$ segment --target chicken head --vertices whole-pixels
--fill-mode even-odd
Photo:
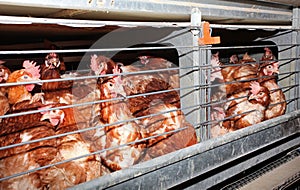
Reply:
[[[50,120],[49,121],[52,125],[53,126],[57,126],[58,124],[63,122],[65,115],[64,111],[58,109],[56,110],[50,110],[42,112],[41,111],[42,115],[42,116],[40,120],[42,121],[46,120]],[[40,108],[40,110],[45,109],[51,108],[53,106],[49,105],[51,106],[47,106]]]
[[[117,63],[116,63],[111,59],[107,57],[100,55],[98,56],[94,54],[94,55],[91,56],[91,62],[90,67],[93,72],[97,75],[112,74],[113,72],[114,67],[118,65]]]
[[[5,63],[4,62],[0,60],[0,83],[5,83],[7,81],[8,77],[11,73],[11,72],[8,68],[1,64]]]
[[[261,60],[262,61],[266,61],[275,60],[276,58],[273,54],[273,53],[270,48],[266,47],[264,48],[265,52],[262,57]]]
[[[275,73],[278,74],[279,74],[279,63],[277,62],[274,62],[270,63],[265,63],[260,66],[261,69],[260,69],[264,75],[265,76],[271,76],[275,74]]]
[[[112,78],[108,78],[102,81],[101,88],[100,88],[102,99],[108,99],[115,98],[119,96],[126,97],[126,93],[122,85],[122,80],[120,75],[117,75]],[[113,70],[114,75],[115,74],[119,74],[120,72],[120,70],[116,65]]]
[[[51,69],[55,68],[59,68],[60,64],[61,64],[58,54],[54,53],[49,53],[45,58],[45,66]]]
[[[262,104],[262,105],[267,107],[269,105],[270,101],[270,94],[269,90],[265,87],[261,86],[260,85],[258,82],[254,81],[252,81],[250,85],[251,90],[250,91],[250,96],[248,98],[249,101],[252,102],[257,103],[255,102]]]

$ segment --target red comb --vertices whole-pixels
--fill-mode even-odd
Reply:
[[[253,94],[258,94],[258,92],[259,92],[261,87],[259,83],[255,81],[251,81],[250,86],[251,90],[249,91]]]
[[[121,76],[119,75],[117,75],[113,77],[116,83],[121,84],[122,82]],[[121,72],[120,73],[120,68],[118,66],[114,66],[113,70],[113,74],[120,74]]]
[[[91,56],[91,62],[90,66],[93,71],[95,72],[99,70],[99,67],[97,59],[99,57],[95,54]]]
[[[34,79],[39,79],[40,77],[40,71],[39,67],[41,66],[37,65],[39,66],[36,66],[36,62],[31,61],[27,60],[26,59],[23,63],[23,67],[24,67],[26,72],[30,73]]]
[[[266,47],[263,49],[267,52],[271,52],[272,54],[272,51],[267,47]]]

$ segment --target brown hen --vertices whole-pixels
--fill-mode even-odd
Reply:
[[[258,75],[260,84],[265,87],[270,91],[270,104],[268,108],[265,113],[265,120],[270,119],[284,114],[286,109],[286,99],[284,94],[277,83],[277,79],[276,75],[279,74],[279,64],[276,60],[275,56],[273,55],[271,50],[269,48],[265,48],[265,53],[261,59],[262,63],[260,64],[259,73]]]
[[[152,115],[151,117],[140,119],[140,123],[143,127],[141,131],[144,138],[150,138],[147,142],[147,146],[144,157],[142,161],[148,160],[181,149],[188,147],[197,143],[197,138],[196,133],[194,128],[191,124],[187,122],[183,113],[175,106],[171,104],[167,104],[159,100],[151,102],[151,106],[140,114],[145,116]]]
[[[43,166],[48,165],[52,160],[56,158],[57,152],[55,139],[50,139],[37,142],[0,150],[0,163],[1,169],[0,174],[0,178],[8,177],[8,179],[0,182],[0,189],[43,189],[47,187],[42,183],[41,174],[44,170],[36,171],[18,176],[20,173]],[[33,114],[4,118],[0,127],[0,146],[2,147],[39,139],[55,135],[54,126],[48,122],[40,121],[42,114],[40,113],[35,113]],[[14,104],[9,113],[14,113],[32,111],[40,109],[44,105],[39,102],[29,104],[29,100]],[[18,175],[13,178],[12,175]]]
[[[141,142],[134,143],[124,147],[124,146],[116,150],[106,152],[104,159],[109,159],[108,165],[110,165],[110,168],[122,169],[124,164],[127,167],[140,161],[144,161],[156,157],[181,149],[194,144],[197,142],[196,134],[194,128],[186,121],[182,112],[175,106],[164,102],[160,100],[152,99],[152,102],[148,102],[149,106],[138,114],[145,116],[150,114],[154,114],[153,116],[141,119],[139,121],[135,120],[126,102],[119,100],[101,103],[101,118],[104,123],[116,123],[121,121],[128,120],[128,122],[105,127],[106,134],[107,138],[106,143],[106,148],[117,146],[135,141],[139,141]],[[101,83],[100,87],[101,91],[101,99],[104,100],[125,96],[126,94],[122,86],[122,81],[119,76],[113,78],[109,78]],[[148,140],[140,141],[143,137],[148,139]],[[176,131],[173,131],[182,128],[182,130]]]
[[[229,84],[225,84],[227,97],[245,90],[249,90],[250,86],[250,80],[256,77],[257,77],[258,68],[258,64],[256,64],[254,59],[250,57],[247,53],[245,53],[242,60],[238,61],[235,57],[231,57],[231,63],[233,63],[233,65],[228,66],[224,65],[221,71],[225,82]]]
[[[219,60],[219,52],[211,55],[211,63],[212,69],[211,71],[210,82],[212,86],[211,89],[211,111],[210,115],[212,123],[211,126],[211,136],[213,137],[217,137],[227,132],[223,130],[222,129],[222,120],[223,120],[225,116],[224,103],[220,103],[220,101],[226,99],[226,91],[224,83],[224,79],[222,73],[221,65],[223,65]]]
[[[101,156],[105,165],[109,167],[113,171],[119,170],[136,164],[142,154],[142,151],[145,143],[133,143],[135,141],[139,141],[142,137],[140,131],[140,126],[134,121],[129,121],[122,123],[108,126],[104,128],[106,136],[106,143],[105,148],[112,148],[112,149],[105,151]],[[125,102],[123,101],[108,101],[100,103],[101,111],[100,116],[101,121],[105,124],[112,124],[121,121],[132,119],[133,117]],[[101,82],[99,86],[101,92],[100,94],[101,100],[106,100],[126,95],[123,89],[122,84],[119,76],[114,78],[109,78]],[[124,145],[128,143],[132,143],[132,144]]]
[[[178,86],[178,80],[179,82],[178,74],[178,70],[173,71],[157,72],[142,74],[137,74],[133,72],[146,71],[150,71],[155,68],[158,69],[164,69],[174,67],[172,63],[164,59],[145,56],[140,57],[142,63],[136,63],[131,65],[125,66],[120,63],[116,63],[112,60],[104,56],[93,55],[91,58],[91,68],[95,73],[100,75],[109,74],[113,74],[113,68],[119,68],[122,73],[129,73],[121,77],[123,86],[127,96],[134,95],[142,95],[129,99],[129,108],[132,113],[135,117],[140,116],[139,112],[148,109],[150,105],[149,104],[154,100],[161,100],[167,104],[172,104],[179,108],[180,106],[180,98],[178,92],[174,90],[171,85]],[[142,94],[162,91],[167,90],[168,92],[159,93],[155,93],[151,95],[147,95],[143,96]]]
[[[270,103],[270,94],[269,90],[265,87],[261,86],[258,82],[252,81],[250,85],[250,92],[246,91],[241,92],[230,97],[229,98],[234,100],[229,101],[225,107],[226,112],[225,112],[227,120],[224,121],[223,124],[224,127],[229,130],[236,130],[242,128],[247,127],[251,125],[256,124],[264,120],[265,111]],[[242,97],[246,95],[248,97]]]
[[[73,82],[71,81],[56,81],[54,82],[44,82],[42,85],[41,89],[44,94],[44,98],[45,100],[48,104],[55,103],[63,103],[70,104],[72,103],[72,99],[73,97],[71,93],[72,92],[72,88]],[[45,57],[45,61],[43,65],[42,63],[41,70],[41,79],[43,80],[56,79],[61,79],[60,68],[60,61],[58,55],[55,53],[50,53]]]
[[[7,96],[7,87],[0,87],[0,116],[4,115],[9,109],[9,102]],[[7,67],[3,65],[5,62],[0,60],[0,84],[5,84],[8,78],[11,73],[11,72]],[[2,119],[0,117],[0,123]]]
[[[107,169],[102,166],[100,160],[94,155],[90,155],[93,151],[92,145],[86,142],[84,138],[84,133],[75,133],[73,134],[65,135],[56,139],[58,155],[52,162],[55,163],[59,161],[64,161],[68,159],[73,159],[77,157],[82,157],[47,169],[47,173],[43,173],[43,183],[46,183],[52,189],[64,189],[75,185],[84,182],[88,181],[101,176],[107,173]],[[81,129],[83,129],[87,127],[86,121],[75,110],[71,108],[65,108],[63,109],[53,110],[44,112],[41,120],[49,120],[51,124],[56,124],[56,128],[55,133],[57,135],[75,131]],[[57,104],[54,106],[63,106],[67,104]]]

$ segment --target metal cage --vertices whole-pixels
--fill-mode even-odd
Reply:
[[[73,72],[84,73],[89,72],[90,56],[96,53],[108,56],[117,62],[122,62],[128,65],[134,62],[136,57],[149,53],[156,56],[162,55],[162,57],[174,63],[175,67],[169,68],[146,70],[138,72],[111,74],[100,76],[82,76],[78,77],[71,75],[66,78],[43,80],[39,82],[94,80],[103,77],[120,75],[124,77],[136,74],[141,76],[153,73],[176,71],[179,75],[180,87],[171,89],[127,96],[127,99],[169,92],[178,92],[180,99],[180,106],[179,110],[183,112],[186,119],[195,128],[198,142],[194,145],[131,166],[70,187],[72,189],[165,189],[169,188],[208,189],[216,186],[250,168],[259,165],[280,154],[290,152],[299,146],[300,106],[300,88],[299,84],[300,72],[299,60],[300,52],[299,21],[299,9],[294,7],[292,13],[286,9],[286,5],[277,5],[273,8],[264,8],[270,10],[264,16],[255,11],[252,19],[264,20],[266,16],[271,18],[273,13],[278,16],[273,21],[285,25],[263,25],[242,23],[238,25],[234,24],[211,24],[211,36],[221,36],[221,44],[215,45],[199,45],[198,40],[202,37],[201,18],[190,22],[141,22],[80,20],[76,19],[33,18],[27,17],[1,16],[1,23],[6,28],[25,25],[35,28],[43,25],[47,30],[55,25],[55,32],[66,27],[73,27],[75,31],[84,28],[97,28],[97,33],[101,29],[105,31],[96,37],[101,39],[77,41],[80,45],[59,50],[46,50],[42,48],[43,44],[28,44],[28,50],[17,49],[19,45],[1,45],[0,55],[2,59],[12,63],[11,67],[16,70],[20,68],[20,61],[33,56],[38,62],[42,60],[44,54],[53,52],[63,54],[66,62],[70,62],[68,69]],[[232,53],[240,56],[245,52],[259,60],[263,54],[265,46],[272,49],[279,63],[278,83],[286,98],[287,107],[285,114],[272,119],[263,121],[251,126],[221,135],[212,138],[212,126],[220,123],[227,119],[216,120],[211,118],[212,106],[231,101],[227,98],[223,99],[212,100],[215,87],[226,85],[225,83],[213,83],[210,78],[215,67],[211,62],[212,53],[221,52],[222,56],[220,61],[227,64]],[[28,145],[42,141],[49,141],[65,136],[76,134],[83,134],[115,124],[120,124],[165,113],[155,113],[111,124],[100,125],[90,122],[87,128],[83,128],[65,133],[17,143],[13,143],[0,147],[0,152],[4,153],[14,148]],[[123,144],[118,147],[107,147],[87,154],[81,153],[74,157],[40,166],[8,175],[1,174],[0,182],[34,173],[92,155],[96,156],[106,151],[127,146]],[[89,102],[73,102],[73,104],[58,107],[1,115],[0,120],[47,111],[97,105],[106,102],[124,99],[119,97],[115,99],[103,100],[96,99]],[[93,11],[99,3],[105,7],[109,6],[106,1],[97,1],[97,5],[91,2],[86,9],[91,11],[84,16],[89,18],[94,15],[102,16]],[[218,22],[218,19],[214,20],[216,15],[208,15],[211,9],[220,11],[220,7],[213,8],[209,7],[202,10],[205,18]],[[246,16],[240,16],[240,11],[234,8],[232,13],[225,13],[233,19]],[[30,84],[33,82],[1,83],[0,87]],[[22,1],[22,6],[38,6],[34,1],[26,2]],[[19,2],[9,3],[3,1],[5,7],[19,6]],[[178,11],[179,6],[188,9],[179,2],[171,10]],[[128,18],[132,17],[132,8],[136,11],[135,7],[127,8]],[[121,5],[130,6],[126,2],[117,1],[113,6]],[[44,9],[51,12],[53,5],[43,5]],[[114,6],[112,18],[120,11]],[[177,21],[177,16],[172,17],[173,12],[167,15]],[[289,17],[292,16],[292,23],[286,24]],[[145,138],[128,144],[140,143]],[[193,16],[194,12],[189,12],[188,17]],[[247,10],[249,4],[243,4]],[[68,7],[74,10],[79,7],[75,7]],[[195,6],[196,2],[188,2]],[[37,10],[34,14],[39,15]],[[170,132],[177,132],[181,129]]]

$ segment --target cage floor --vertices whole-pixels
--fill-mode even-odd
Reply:
[[[242,189],[240,190],[260,189],[283,189],[278,187],[280,187],[284,184],[288,185],[289,187],[288,183],[294,184],[293,183],[293,181],[298,181],[300,170],[300,157],[298,156],[292,160],[286,163],[285,163],[269,172],[265,174],[239,189]]]
[[[245,190],[258,189],[271,189],[275,190],[280,189],[300,189],[300,149],[296,150],[291,152],[262,167],[240,179],[222,188],[222,190],[233,189]]]

